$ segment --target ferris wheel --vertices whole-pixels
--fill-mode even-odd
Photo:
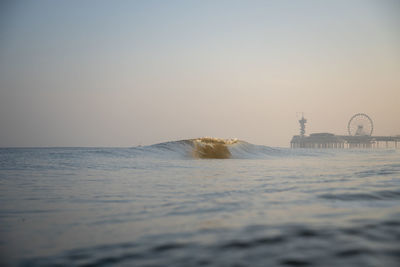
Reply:
[[[371,118],[366,114],[362,113],[359,113],[352,116],[348,123],[348,132],[350,136],[371,136],[373,131],[373,122]]]

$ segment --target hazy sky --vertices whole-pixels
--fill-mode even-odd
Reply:
[[[355,113],[365,112],[374,120],[376,135],[389,135],[400,134],[400,1],[214,1],[2,1],[0,5],[0,146],[130,146],[206,136],[242,139],[252,143],[276,146],[288,146],[292,135],[299,133],[298,112],[304,112],[308,120],[306,132],[331,132],[346,135],[347,120]]]

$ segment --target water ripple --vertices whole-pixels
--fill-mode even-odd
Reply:
[[[332,194],[323,194],[319,195],[319,198],[331,200],[350,201],[365,201],[365,200],[369,201],[378,200],[400,200],[400,191],[394,191],[384,190],[382,191],[377,191],[369,193],[354,193]]]

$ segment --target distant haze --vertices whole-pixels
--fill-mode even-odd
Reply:
[[[374,120],[376,135],[400,135],[400,1],[128,1],[40,1],[1,1],[0,6],[0,146],[132,146],[205,136],[225,138],[237,138],[256,144],[287,147],[292,136],[299,133],[298,117],[303,113],[308,120],[306,134],[313,132],[329,132],[346,135],[347,122],[354,113],[365,112]]]

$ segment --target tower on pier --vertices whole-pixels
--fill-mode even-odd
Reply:
[[[300,126],[300,136],[303,138],[305,134],[305,125],[307,121],[304,117],[303,113],[302,116],[303,117],[299,120]]]

